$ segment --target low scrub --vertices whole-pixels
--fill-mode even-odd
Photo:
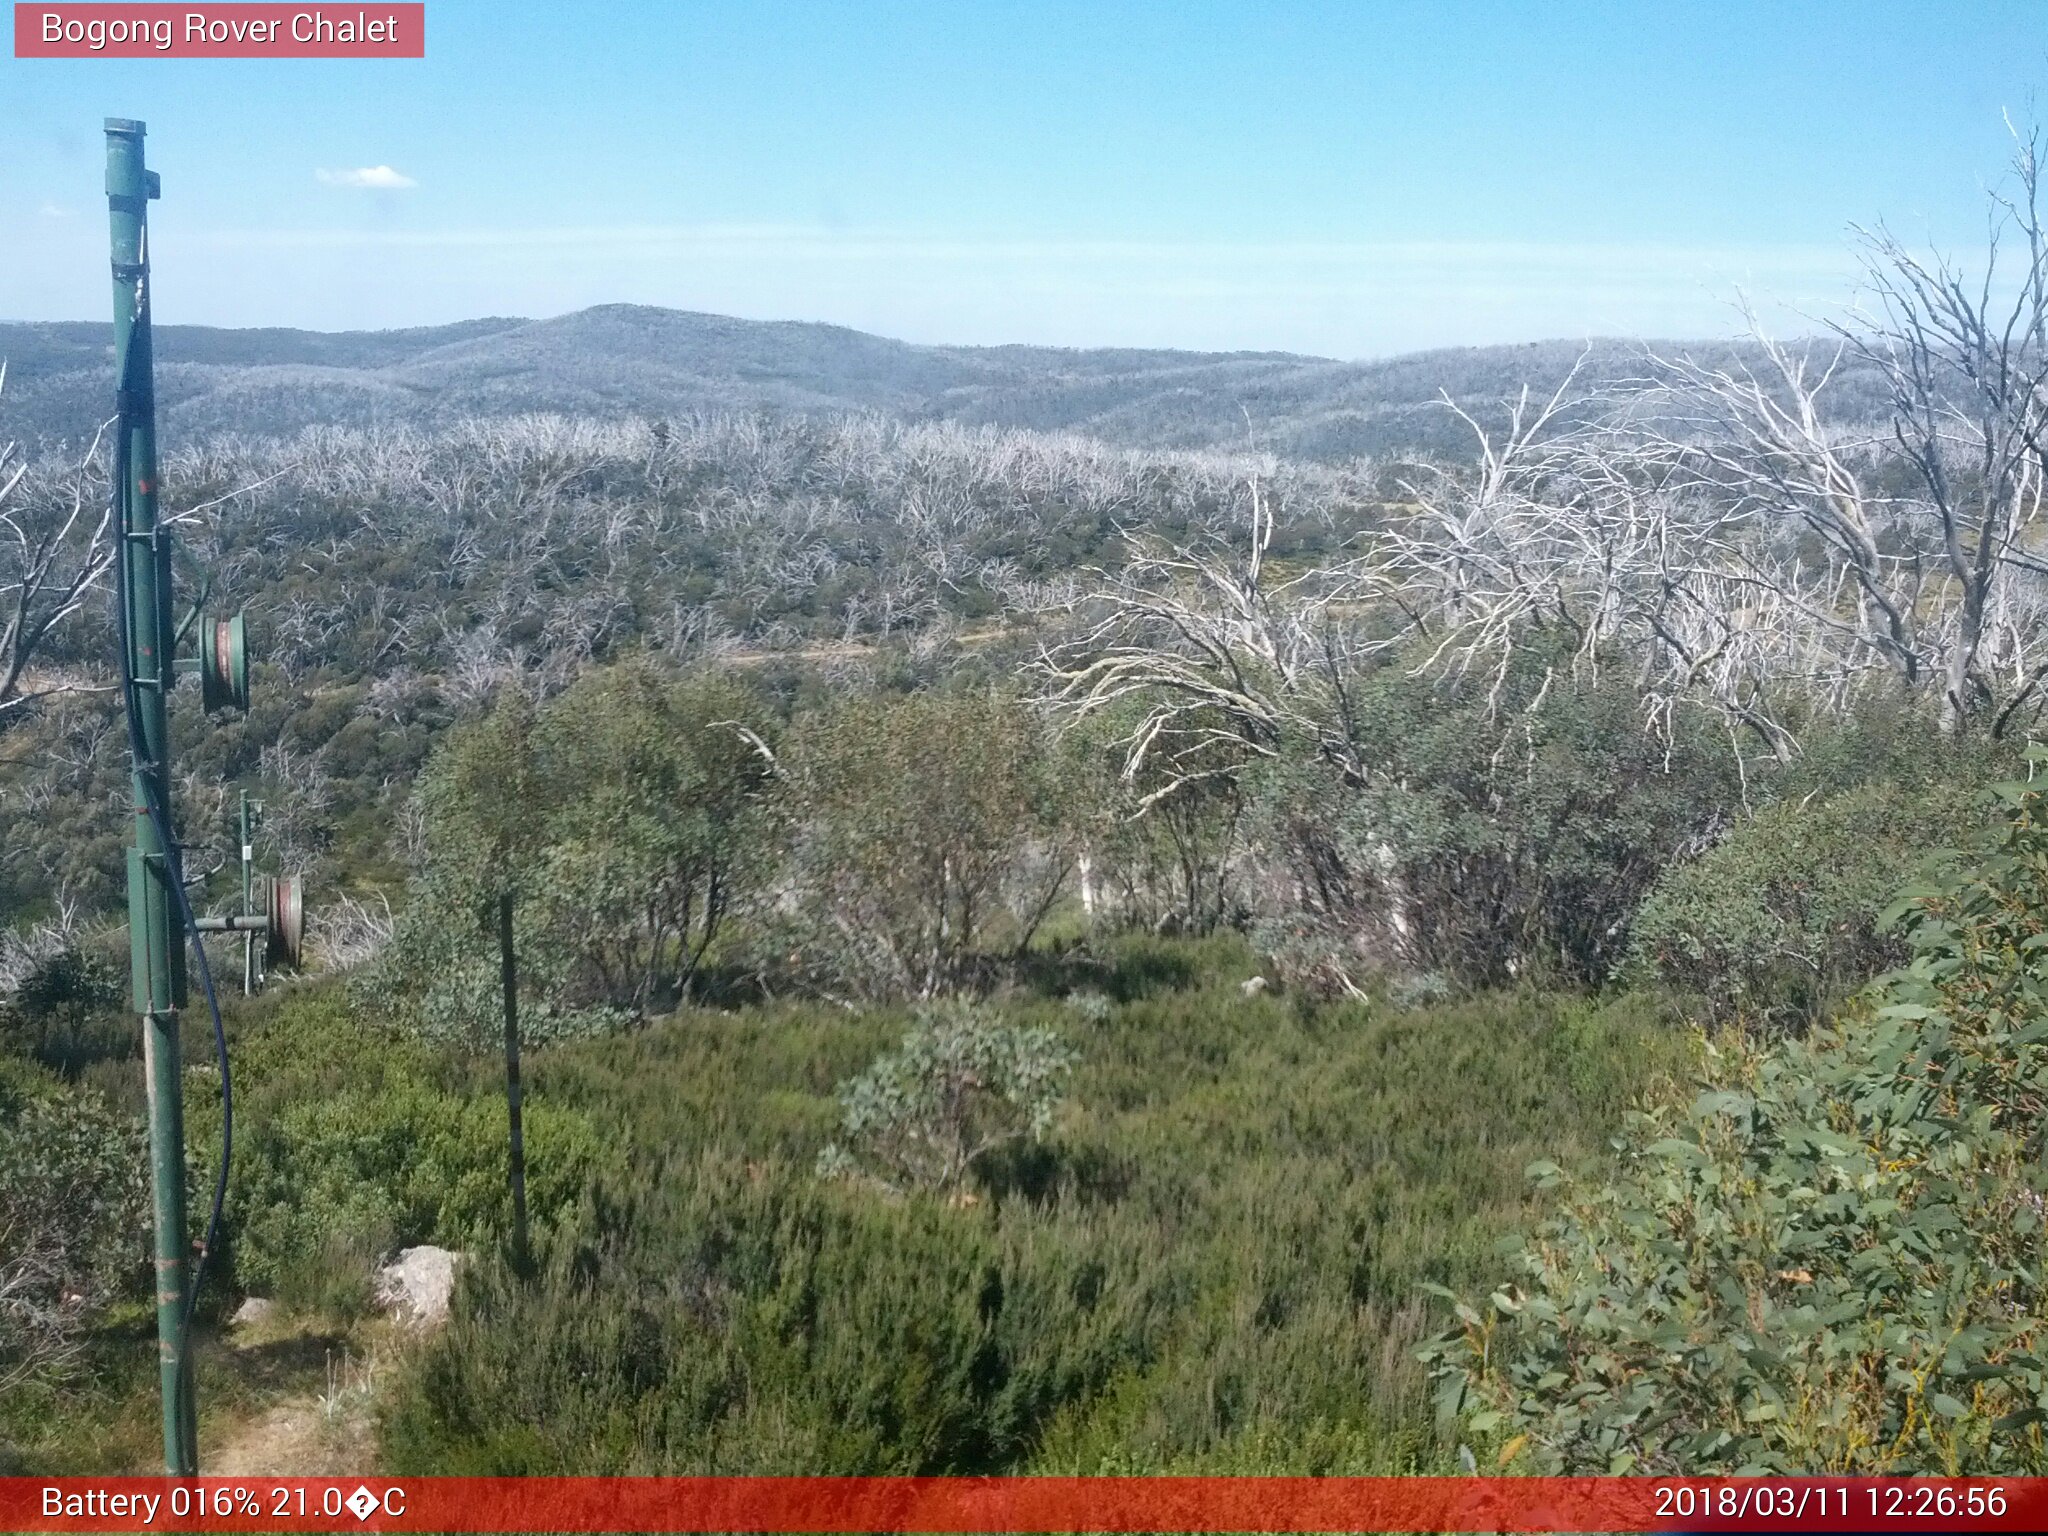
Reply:
[[[111,1302],[140,1287],[146,1244],[146,1156],[137,1126],[115,1113],[96,1091],[63,1085],[34,1068],[0,1056],[0,1405],[12,1393],[60,1382],[79,1349],[84,1332]]]
[[[1503,994],[1413,1013],[1355,1004],[1321,1009],[1238,990],[1252,960],[1240,941],[1131,940],[1106,955],[1091,987],[1068,998],[1012,995],[993,1006],[1016,1029],[1054,1031],[1077,1055],[1064,1105],[1040,1142],[1022,1138],[984,1156],[951,1192],[818,1178],[817,1155],[845,1131],[837,1087],[900,1048],[906,1016],[794,1006],[679,1015],[636,1034],[562,1044],[535,1060],[534,1081],[558,1107],[604,1107],[625,1160],[550,1237],[535,1281],[479,1265],[450,1322],[393,1402],[384,1444],[398,1470],[486,1473],[901,1473],[1182,1471],[1395,1471],[1442,1465],[1413,1351],[1427,1326],[1420,1285],[1475,1277],[1527,1207],[1520,1170],[1561,1124],[1585,1127],[1587,1157],[1654,1072],[1677,1063],[1683,1040],[1642,1007]]]
[[[922,1010],[896,1049],[839,1087],[843,1140],[830,1143],[820,1155],[818,1169],[823,1174],[869,1178],[885,1189],[961,1190],[978,1161],[1025,1139],[1042,1140],[1057,1113],[1074,1058],[1052,1029],[1009,1024],[992,1009],[965,1004]]]
[[[1962,877],[1912,898],[1903,915],[1911,963],[1881,979],[1831,1026],[1759,1048],[1733,1037],[1712,1053],[1693,1093],[1667,1095],[1633,1123],[1613,1178],[1576,1181],[1550,1160],[1532,1168],[1556,1205],[1489,1300],[1456,1302],[1459,1323],[1432,1346],[1445,1410],[1497,1463],[1546,1472],[1707,1472],[2034,1475],[2048,1469],[2048,1342],[2042,1338],[2047,1136],[2041,1112],[2048,1063],[2048,793],[2018,785],[2004,791],[2011,817],[1999,845]]]
[[[373,1268],[398,1248],[428,1242],[464,1249],[493,1245],[509,1230],[507,1119],[500,1078],[493,1081],[487,1061],[473,1063],[396,1034],[353,1008],[340,988],[331,986],[269,999],[236,1034],[236,1154],[227,1210],[235,1285],[316,1312],[345,1317],[368,1306]],[[605,1155],[597,1123],[590,1115],[534,1097],[525,1106],[528,1205],[537,1224],[559,1220],[575,1204]],[[218,1146],[218,1103],[193,1095],[188,1101],[196,1167],[211,1170]]]
[[[1634,918],[1630,960],[1639,975],[1702,999],[1716,1021],[1742,1020],[1779,1027],[1805,1027],[1875,975],[1906,958],[1904,936],[1879,921],[1906,877],[1970,836],[1984,821],[1980,794],[1970,785],[1903,784],[1885,780],[1827,796],[1773,804],[1699,859],[1667,868]]]

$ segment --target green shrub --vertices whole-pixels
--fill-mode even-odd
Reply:
[[[922,1011],[894,1051],[839,1087],[844,1144],[833,1142],[820,1154],[819,1172],[830,1175],[862,1174],[894,1189],[959,1190],[978,1159],[1016,1140],[1042,1137],[1051,1125],[1075,1058],[1051,1029],[1010,1024],[989,1007],[957,1003]]]
[[[1064,888],[1078,852],[1079,816],[1041,723],[1013,694],[982,690],[850,699],[797,719],[785,746],[789,911],[773,936],[781,970],[816,991],[878,998],[927,998],[984,984],[991,956],[1024,952]]]
[[[416,791],[427,849],[389,949],[358,989],[436,1040],[472,1044],[496,1038],[502,1007],[498,931],[500,897],[512,895],[524,1033],[535,1041],[597,1030],[674,1005],[697,981],[733,909],[744,901],[767,862],[761,840],[771,776],[764,744],[746,725],[759,708],[745,689],[727,676],[670,676],[650,664],[636,663],[593,672],[538,709],[521,696],[506,697],[486,718],[451,734],[437,750]]]
[[[1983,820],[1974,786],[1878,783],[1811,800],[1773,804],[1699,859],[1667,868],[1636,915],[1630,940],[1633,968],[1665,986],[1703,998],[1714,1018],[1805,1025],[1884,968],[1904,960],[1904,940],[1877,919],[1915,868],[1967,838]]]
[[[1320,1010],[1238,992],[1249,958],[1240,938],[1130,939],[1105,957],[1100,1008],[1009,995],[1000,1006],[1016,1026],[1056,1028],[1078,1050],[1070,1097],[1046,1140],[1014,1142],[983,1160],[972,1201],[913,1191],[898,1199],[811,1175],[820,1149],[842,1131],[835,1088],[901,1039],[905,1016],[798,1006],[681,1015],[629,1035],[568,1043],[536,1056],[533,1076],[553,1104],[604,1113],[626,1159],[554,1233],[531,1285],[487,1264],[470,1278],[453,1323],[396,1391],[384,1444],[400,1469],[484,1472],[801,1472],[1398,1471],[1448,1467],[1429,1430],[1423,1373],[1412,1354],[1428,1326],[1417,1286],[1470,1283],[1528,1204],[1520,1170],[1563,1125],[1584,1128],[1586,1155],[1684,1041],[1637,998],[1606,1005],[1516,993],[1401,1014],[1363,1005]]]
[[[1501,1457],[1541,1471],[1759,1472],[2034,1475],[2048,1468],[2048,1350],[2043,1341],[2048,1061],[2048,794],[2017,785],[2006,791],[2012,817],[1998,847],[1964,878],[1916,897],[1905,913],[1911,964],[1885,977],[1835,1025],[1757,1049],[1736,1038],[1716,1050],[1695,1096],[1662,1098],[1629,1131],[1621,1170],[1608,1182],[1581,1183],[1547,1162],[1531,1169],[1559,1204],[1488,1302],[1456,1302],[1460,1322],[1432,1345],[1446,1411]]]
[[[1204,745],[1144,754],[1135,771],[1126,776],[1131,737],[1142,732],[1148,712],[1144,699],[1134,698],[1064,724],[1056,749],[1060,776],[1077,814],[1086,856],[1077,880],[1094,927],[1125,926],[1163,933],[1205,934],[1246,916],[1243,863],[1246,797],[1220,718],[1198,721],[1217,728],[1217,736]]]
[[[241,1286],[312,1310],[345,1316],[367,1304],[370,1271],[395,1249],[430,1241],[461,1249],[484,1246],[509,1229],[508,1130],[501,1080],[361,1017],[338,988],[295,990],[264,1010],[234,1043],[238,1087],[236,1150],[229,1206],[236,1279]],[[537,1225],[558,1220],[573,1207],[605,1158],[602,1139],[592,1117],[533,1095],[524,1107],[528,1205]],[[196,1096],[191,1103],[196,1164],[210,1168],[218,1136],[218,1108]]]
[[[28,1066],[0,1058],[0,1392],[44,1383],[66,1366],[80,1332],[102,1307],[143,1275],[147,1254],[146,1155],[138,1126],[113,1112],[95,1092],[64,1086]]]
[[[1660,872],[1739,800],[1733,758],[1701,721],[1682,715],[1670,723],[1668,738],[1644,729],[1640,696],[1619,670],[1597,679],[1579,676],[1567,648],[1519,650],[1500,674],[1443,680],[1394,659],[1354,684],[1349,715],[1360,767],[1352,772],[1300,752],[1266,764],[1255,774],[1250,836],[1258,853],[1287,876],[1286,889],[1266,902],[1254,939],[1289,981],[1326,994],[1345,994],[1374,970],[1435,972],[1463,986],[1498,986],[1547,974],[1577,984],[1604,982],[1624,955],[1630,918]]]
[[[127,995],[122,980],[105,956],[70,943],[30,965],[10,997],[0,997],[0,1051],[26,1056],[70,1077],[97,1061],[134,1054],[138,1037],[132,1016],[126,1012]]]
[[[929,1201],[880,1201],[852,1187],[810,1180],[801,1168],[714,1157],[671,1168],[621,1216],[661,1243],[555,1244],[545,1277],[535,1288],[480,1274],[386,1431],[401,1467],[532,1473],[603,1469],[896,1474],[992,1468],[1019,1456],[1053,1400],[1106,1379],[1126,1358],[1125,1311],[1110,1276],[1063,1273],[1059,1245],[1008,1242],[983,1210],[957,1210]],[[1117,1269],[1141,1273],[1149,1255],[1129,1255]]]

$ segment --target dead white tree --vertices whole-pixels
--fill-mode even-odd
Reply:
[[[83,914],[78,902],[68,899],[61,899],[53,916],[26,928],[0,929],[0,998],[6,998],[17,992],[38,968],[77,944],[83,928]]]
[[[2044,505],[2044,450],[2048,450],[2048,247],[2040,211],[2039,130],[2015,134],[2012,180],[1993,194],[1986,256],[1975,273],[1944,256],[1920,257],[1883,226],[1861,232],[1871,303],[1866,313],[1838,329],[1856,355],[1874,367],[1889,391],[1891,439],[1918,481],[1915,511],[1941,580],[1938,662],[1943,718],[1953,731],[1986,714],[2001,728],[2034,699],[2048,669],[2037,642],[2025,655],[2001,654],[2004,643],[2025,631],[2000,623],[2010,588],[2038,583],[2048,570],[2034,539]],[[2041,599],[2031,591],[2020,600],[2031,610]]]
[[[110,499],[97,469],[99,434],[74,470],[62,475],[34,472],[14,442],[0,443],[0,724],[37,701],[61,693],[93,690],[100,686],[79,668],[38,665],[54,638],[99,589],[112,555]],[[6,367],[0,362],[0,388],[4,388]]]
[[[1136,815],[1194,782],[1233,775],[1251,758],[1277,759],[1294,738],[1353,778],[1363,775],[1347,692],[1360,639],[1341,613],[1370,591],[1363,564],[1343,560],[1273,581],[1266,566],[1277,515],[1256,465],[1242,483],[1248,537],[1176,544],[1126,530],[1127,560],[1114,574],[1096,572],[1097,589],[1070,607],[1082,620],[1079,632],[1043,653],[1053,706],[1080,720],[1137,701],[1138,719],[1124,739],[1123,778],[1133,784],[1151,767],[1158,784],[1137,804]]]
[[[32,1380],[61,1373],[80,1353],[86,1299],[73,1280],[65,1246],[48,1225],[30,1220],[27,1213],[0,1206],[0,1392]]]
[[[1542,631],[1567,634],[1575,667],[1625,655],[1640,671],[1647,720],[1665,720],[1681,705],[1707,705],[1785,758],[1797,750],[1789,716],[1840,711],[1880,679],[1933,697],[1946,729],[2003,732],[2038,715],[2048,695],[2048,551],[2041,548],[2048,479],[2048,240],[2042,231],[2037,136],[2017,134],[2013,177],[1993,198],[1988,244],[1980,267],[1918,253],[1882,227],[1860,235],[1869,303],[1824,345],[1776,342],[1751,318],[1747,340],[1721,359],[1647,357],[1645,378],[1606,390],[1596,417],[1570,379],[1544,404],[1518,403],[1504,433],[1491,435],[1461,410],[1478,443],[1478,467],[1414,474],[1383,540],[1381,603],[1407,619],[1402,645],[1423,638],[1425,665],[1504,676],[1510,659]],[[1857,389],[1879,388],[1878,419],[1839,402],[1848,377]]]
[[[1689,702],[1711,705],[1785,758],[1797,750],[1786,714],[1841,710],[1878,677],[1934,694],[1951,733],[1983,724],[1997,734],[2040,711],[2047,674],[2048,553],[2038,549],[2048,491],[2048,250],[2040,220],[2035,142],[2020,140],[2013,191],[1996,194],[1987,257],[1973,275],[1945,258],[1921,257],[1883,229],[1862,237],[1872,308],[1825,346],[1776,342],[1751,319],[1748,341],[1724,360],[1648,357],[1649,377],[1611,393],[1599,420],[1561,420],[1563,390],[1542,408],[1517,408],[1498,447],[1469,415],[1480,449],[1477,473],[1441,472],[1403,482],[1415,506],[1387,530],[1386,599],[1432,640],[1432,663],[1500,669],[1535,630],[1563,627],[1573,636],[1575,664],[1594,665],[1610,650],[1640,665],[1649,719]],[[1851,367],[1884,391],[1882,420],[1859,420],[1831,395]],[[2017,274],[2002,255],[2020,246]]]
[[[317,920],[309,925],[314,933],[312,965],[316,971],[338,971],[356,968],[372,962],[389,943],[397,924],[389,900],[380,893],[360,899],[341,892],[317,914]]]
[[[1953,733],[1981,721],[1999,733],[2031,705],[2048,670],[2034,617],[2048,600],[2048,563],[2034,552],[2047,493],[2039,445],[2048,422],[2042,360],[2014,339],[2012,357],[1934,356],[1933,329],[1895,298],[1896,328],[1858,330],[1820,357],[1753,332],[1752,347],[1763,366],[1706,367],[1683,358],[1662,362],[1663,389],[1677,409],[1644,432],[1641,448],[1700,496],[1731,509],[1749,528],[1738,565],[1724,569],[1826,643],[1796,647],[1808,670],[1785,669],[1780,679],[1829,694],[1825,681],[1879,670],[1910,691],[1939,689],[1941,722]],[[1831,419],[1824,395],[1848,358],[1875,364],[1889,394],[1889,421],[1849,427]],[[1934,270],[1894,244],[1872,280],[1931,296]],[[2001,372],[2006,381],[1985,390],[1973,378]]]
[[[1638,385],[1579,391],[1575,367],[1546,399],[1524,393],[1509,405],[1504,428],[1494,432],[1449,399],[1444,402],[1475,435],[1475,467],[1425,467],[1396,479],[1406,501],[1377,536],[1371,602],[1401,619],[1384,641],[1415,674],[1481,681],[1498,708],[1517,658],[1533,650],[1585,680],[1623,661],[1633,669],[1647,725],[1667,731],[1678,708],[1703,705],[1756,736],[1781,759],[1795,750],[1791,734],[1778,715],[1772,685],[1815,649],[1813,627],[1799,605],[1812,580],[1755,546],[1752,511],[1730,497],[1710,494],[1637,418]]]

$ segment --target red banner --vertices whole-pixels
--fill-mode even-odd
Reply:
[[[424,58],[424,3],[359,2],[354,4],[229,3],[225,4],[15,3],[14,51],[16,58]]]
[[[991,1478],[372,1478],[0,1479],[0,1530],[15,1532],[804,1532],[809,1533],[1216,1532],[1717,1532],[2036,1531],[2048,1529],[2048,1479],[999,1477]]]

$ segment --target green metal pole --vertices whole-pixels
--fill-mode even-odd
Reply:
[[[241,914],[252,915],[252,863],[253,855],[251,809],[248,793],[244,788],[239,794],[241,888]],[[244,935],[243,991],[245,996],[253,995],[255,988],[255,938],[253,933]]]
[[[125,476],[119,487],[120,547],[127,587],[127,664],[140,740],[132,778],[135,838],[127,863],[134,1005],[141,1016],[150,1118],[160,1369],[166,1471],[188,1477],[197,1472],[196,1419],[190,1374],[182,1357],[188,1280],[179,1010],[185,1002],[185,953],[176,913],[167,824],[170,799],[168,693],[173,684],[170,541],[158,523],[153,377],[148,281],[147,202],[158,195],[157,177],[144,168],[143,123],[109,118],[105,124],[112,266],[115,355],[124,438],[115,448]]]

